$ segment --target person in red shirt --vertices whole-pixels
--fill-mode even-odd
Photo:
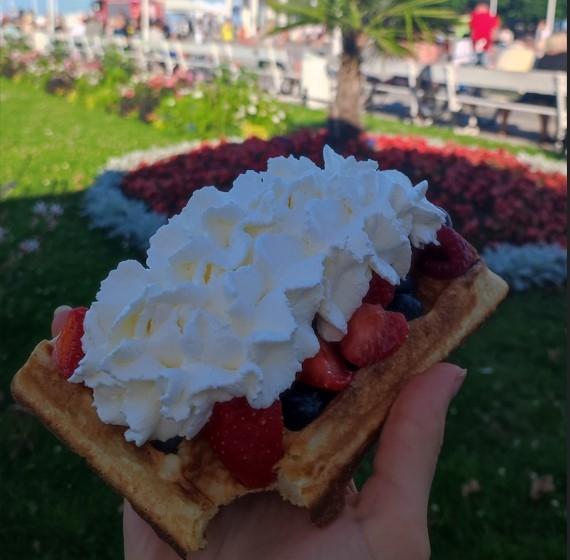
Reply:
[[[495,32],[498,28],[501,20],[495,15],[491,14],[489,4],[485,2],[479,2],[471,14],[470,19],[471,38],[480,63],[484,54],[491,49],[493,36]]]

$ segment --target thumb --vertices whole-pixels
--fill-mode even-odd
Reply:
[[[426,516],[430,489],[443,437],[446,413],[450,402],[461,386],[467,371],[450,364],[439,364],[409,381],[395,401],[389,414],[381,435],[372,475],[363,488],[358,506],[364,514],[373,516],[388,509],[394,513],[398,512],[402,517],[418,519]]]
[[[53,315],[51,326],[51,331],[52,337],[58,335],[62,329],[67,319],[68,315],[72,308],[66,305],[63,305],[56,308]]]

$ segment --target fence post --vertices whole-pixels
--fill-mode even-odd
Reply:
[[[461,109],[461,105],[459,103],[457,99],[457,87],[456,70],[454,64],[448,64],[445,66],[446,82],[446,89],[448,101],[448,105],[449,109],[452,113],[456,113]]]
[[[411,94],[410,111],[410,118],[414,121],[418,118],[419,114],[419,105],[418,78],[418,70],[415,61],[411,60],[408,63],[408,86],[410,89]]]
[[[557,120],[556,127],[556,136],[557,142],[563,142],[567,132],[567,76],[562,73],[557,73],[555,81],[556,95]]]

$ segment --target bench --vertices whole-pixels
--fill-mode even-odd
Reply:
[[[567,125],[567,77],[565,73],[540,70],[534,70],[524,73],[503,71],[467,66],[456,66],[450,74],[450,78],[454,81],[448,89],[449,93],[448,105],[451,112],[458,113],[466,108],[479,107],[547,116],[556,118],[557,140],[562,141],[566,135]],[[528,93],[554,96],[556,103],[554,107],[523,102],[518,99],[506,100],[496,96],[493,92],[509,92],[518,96]],[[464,87],[483,91],[482,95],[461,92]]]

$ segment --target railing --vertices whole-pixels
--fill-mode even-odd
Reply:
[[[436,64],[428,67],[422,66],[413,60],[391,59],[376,57],[363,63],[365,101],[373,103],[386,94],[390,94],[408,102],[410,117],[415,118],[426,112],[426,99],[433,106],[452,113],[470,112],[473,125],[477,123],[475,108],[481,107],[509,111],[517,111],[555,117],[558,142],[565,138],[567,127],[567,76],[564,72],[534,71],[524,73],[506,72],[471,66],[457,66],[450,64]],[[331,105],[335,95],[338,60],[327,58],[307,49],[303,51],[299,64],[295,65],[287,50],[275,48],[269,40],[255,46],[215,42],[204,44],[165,40],[146,42],[136,38],[116,37],[87,37],[75,38],[65,34],[56,34],[51,41],[51,47],[64,46],[72,56],[91,60],[101,57],[107,48],[114,47],[135,63],[142,74],[160,71],[171,74],[178,68],[212,73],[223,64],[250,70],[259,76],[261,85],[275,95],[288,95],[289,100],[305,103],[310,102],[322,105]],[[516,95],[510,102],[495,96],[489,90],[522,94],[528,93],[552,96],[555,101],[551,106],[522,102]]]

